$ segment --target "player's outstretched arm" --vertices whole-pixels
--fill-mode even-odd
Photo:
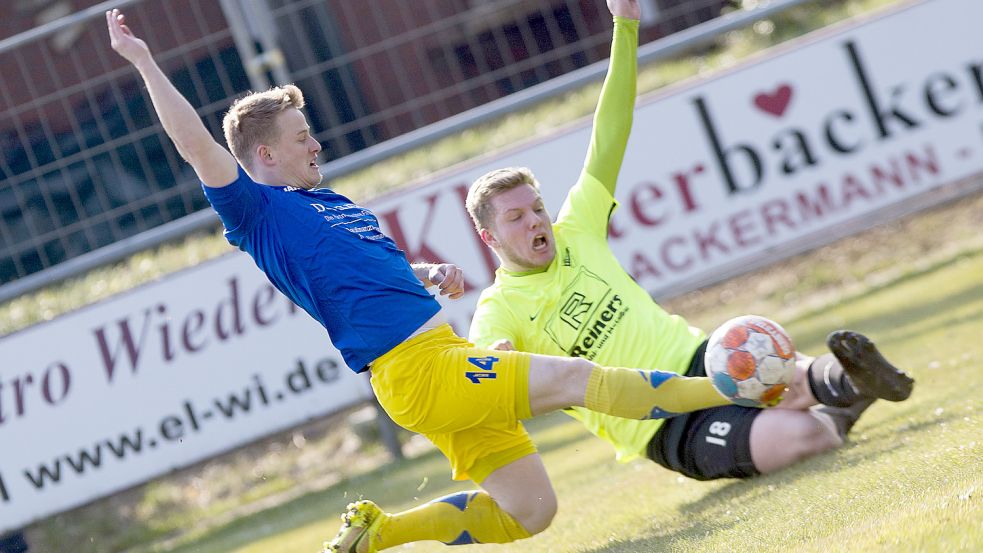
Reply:
[[[638,31],[640,8],[637,0],[607,0],[608,7],[614,17],[614,26],[609,69],[605,79],[595,113],[590,146],[585,163],[585,170],[597,179],[614,195],[618,173],[619,174],[632,124],[636,94]]]
[[[146,85],[156,112],[167,134],[174,143],[181,156],[191,164],[198,176],[206,186],[219,187],[232,183],[237,177],[237,164],[233,156],[221,145],[215,141],[191,105],[172,84],[154,60],[146,43],[135,35],[126,24],[124,15],[117,8],[106,12],[107,24],[112,48],[137,69]]]

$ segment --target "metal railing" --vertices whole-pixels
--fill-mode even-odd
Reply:
[[[465,9],[442,14],[439,8],[450,4],[420,1],[412,14],[402,2],[394,16],[356,25],[367,16],[351,3],[304,0],[175,0],[157,3],[127,0],[104,2],[0,42],[0,66],[32,67],[28,49],[49,67],[34,77],[51,79],[65,55],[78,74],[50,87],[38,82],[35,92],[20,100],[0,84],[0,134],[0,144],[19,143],[25,155],[12,165],[9,148],[0,154],[0,274],[12,274],[0,288],[1,302],[217,224],[188,165],[182,163],[154,117],[134,72],[109,50],[103,27],[94,22],[109,6],[128,8],[130,24],[150,42],[156,57],[219,139],[221,114],[234,97],[245,90],[296,80],[309,96],[308,114],[329,159],[321,165],[326,178],[338,177],[603,78],[610,24],[602,1],[592,13],[583,12],[580,2],[560,0],[548,3],[514,0],[459,2]],[[707,0],[682,3],[659,11],[657,20],[643,22],[640,63],[649,63],[713,41],[720,35],[810,0],[779,0],[701,22],[722,3]],[[56,57],[57,37],[73,32],[75,43]],[[392,81],[370,73],[401,66]],[[173,14],[183,9],[197,21],[192,25]],[[257,1],[269,6],[266,20],[256,14]],[[375,17],[378,0],[359,4]],[[537,33],[550,36],[551,43],[536,43]],[[429,80],[430,89],[420,89],[416,80]],[[300,51],[301,36],[310,46]]]

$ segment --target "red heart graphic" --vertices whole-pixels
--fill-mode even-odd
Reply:
[[[773,93],[758,93],[754,98],[754,103],[759,109],[779,118],[783,115],[789,104],[792,96],[792,87],[786,84],[782,84]]]

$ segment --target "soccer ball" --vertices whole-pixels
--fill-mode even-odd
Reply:
[[[714,331],[709,338],[705,355],[705,369],[715,388],[725,397],[736,404],[749,407],[773,406],[780,401],[785,390],[791,383],[795,373],[795,350],[792,340],[780,325],[764,317],[749,315],[729,320]]]

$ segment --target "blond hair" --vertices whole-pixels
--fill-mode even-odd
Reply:
[[[234,102],[225,115],[223,121],[223,129],[227,144],[235,158],[246,168],[251,168],[252,158],[256,147],[262,144],[275,145],[279,137],[279,130],[275,122],[276,117],[285,110],[290,108],[301,109],[305,104],[303,94],[299,88],[294,85],[285,85],[272,88],[263,92],[252,92]]]
[[[498,195],[522,185],[532,185],[538,192],[539,184],[532,172],[527,167],[510,167],[489,172],[474,181],[469,190],[466,201],[466,207],[477,229],[489,228],[494,216],[490,201]]]

